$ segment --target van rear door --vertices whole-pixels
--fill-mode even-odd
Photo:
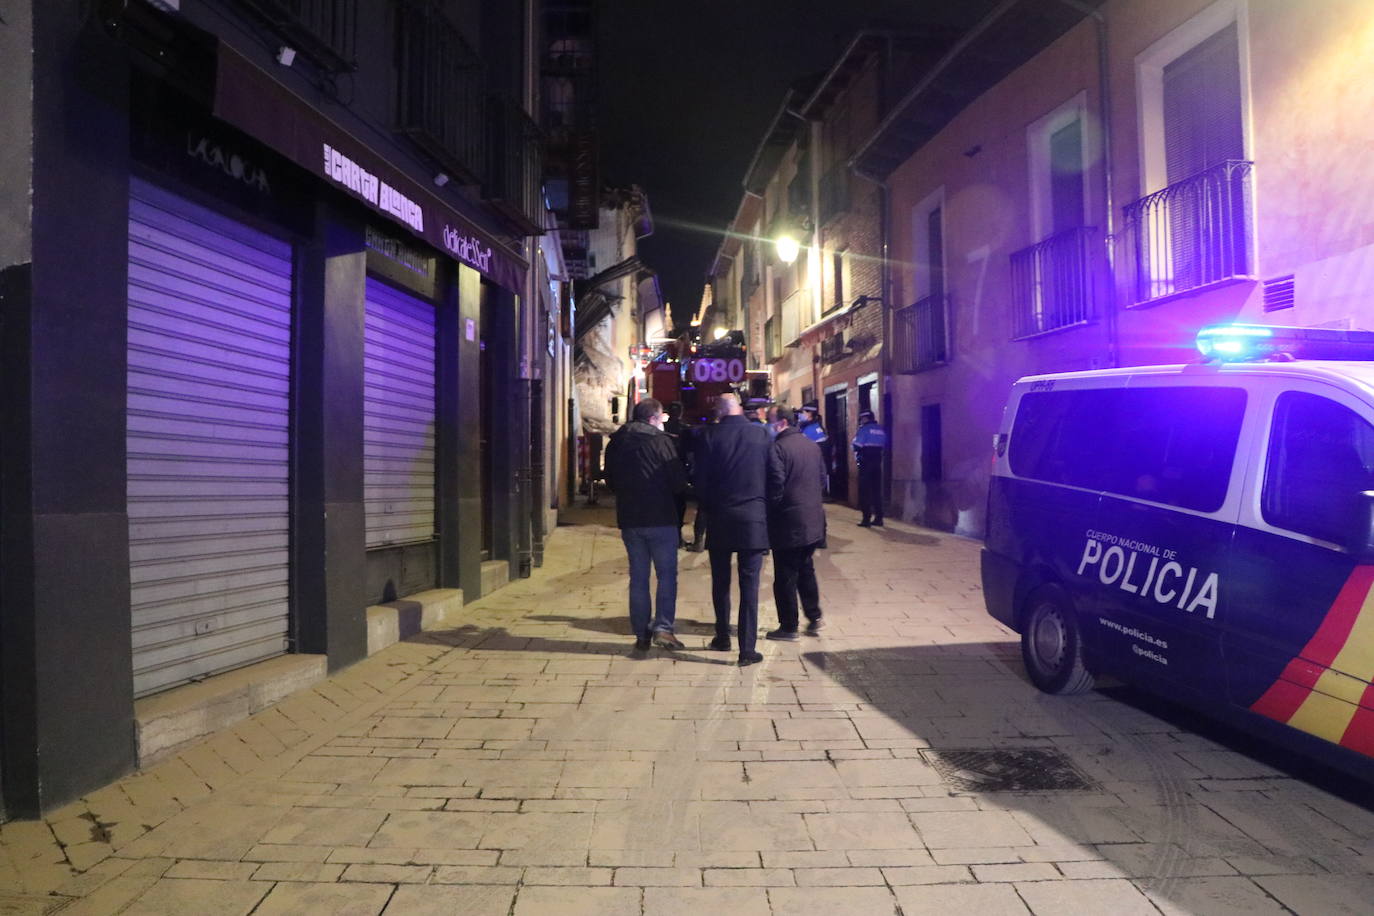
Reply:
[[[1079,535],[1092,528],[1100,498],[1100,482],[1105,472],[1100,420],[1125,379],[1119,377],[1107,380],[1097,379],[1045,379],[1019,384],[1013,394],[1014,419],[1010,429],[1006,457],[998,457],[990,487],[987,550],[992,556],[984,559],[985,578],[988,570],[1005,570],[1004,579],[1014,575],[1023,593],[1028,583],[1057,582],[1065,586],[1081,611],[1083,595],[1076,592],[1071,577]],[[1010,595],[1011,587],[1004,582],[997,592]],[[1015,604],[1010,598],[1001,604]]]
[[[1374,701],[1370,698],[1374,673],[1374,567],[1358,565],[1342,546],[1354,530],[1360,494],[1374,487],[1374,412],[1362,399],[1329,383],[1274,379],[1265,392],[1265,446],[1251,480],[1237,533],[1224,640],[1230,700],[1241,707],[1367,755],[1374,755]]]

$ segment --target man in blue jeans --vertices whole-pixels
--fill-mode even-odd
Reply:
[[[668,416],[659,401],[648,397],[634,406],[630,422],[613,434],[606,455],[606,480],[616,499],[617,522],[629,559],[629,613],[638,651],[646,651],[652,644],[671,649],[684,648],[674,633],[677,578],[677,553],[681,534],[676,499],[686,488],[686,475],[674,440],[662,430]],[[657,578],[656,599],[651,606],[649,584],[651,562]]]

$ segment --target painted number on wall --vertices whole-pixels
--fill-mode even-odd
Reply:
[[[724,382],[739,383],[745,378],[745,370],[743,361],[739,359],[700,358],[693,362],[692,378],[698,383],[715,382]]]

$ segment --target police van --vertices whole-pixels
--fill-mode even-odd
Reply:
[[[988,612],[1019,633],[1026,671],[1037,688],[1056,695],[1088,690],[1096,674],[1107,674],[1226,715],[1368,776],[1374,752],[1374,360],[1374,333],[1234,324],[1205,329],[1198,335],[1201,363],[1031,376],[1014,383],[997,436],[981,574]]]

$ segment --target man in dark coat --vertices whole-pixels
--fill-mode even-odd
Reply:
[[[606,456],[606,480],[616,499],[617,522],[629,559],[629,615],[638,650],[647,650],[652,643],[667,648],[684,648],[674,634],[679,531],[676,497],[686,489],[686,475],[675,444],[662,428],[667,415],[658,401],[649,397],[634,406],[632,420],[613,435]],[[649,571],[651,562],[657,577],[656,601],[651,607],[649,591]]]
[[[774,595],[780,627],[765,634],[769,640],[798,640],[798,595],[808,623],[807,634],[816,635],[823,625],[818,586],[814,570],[813,553],[825,537],[825,518],[823,496],[827,470],[821,449],[783,409],[773,408],[768,419],[777,436],[770,448],[767,489],[769,538],[774,560]]]
[[[766,473],[770,441],[766,428],[745,418],[738,396],[726,393],[718,399],[719,423],[699,429],[694,456],[694,485],[699,501],[710,517],[706,543],[710,559],[716,634],[709,647],[724,652],[731,648],[729,634],[731,569],[732,558],[737,558],[739,581],[738,637],[740,666],[761,662],[763,656],[756,651],[758,590],[762,562],[769,546],[765,497]]]

